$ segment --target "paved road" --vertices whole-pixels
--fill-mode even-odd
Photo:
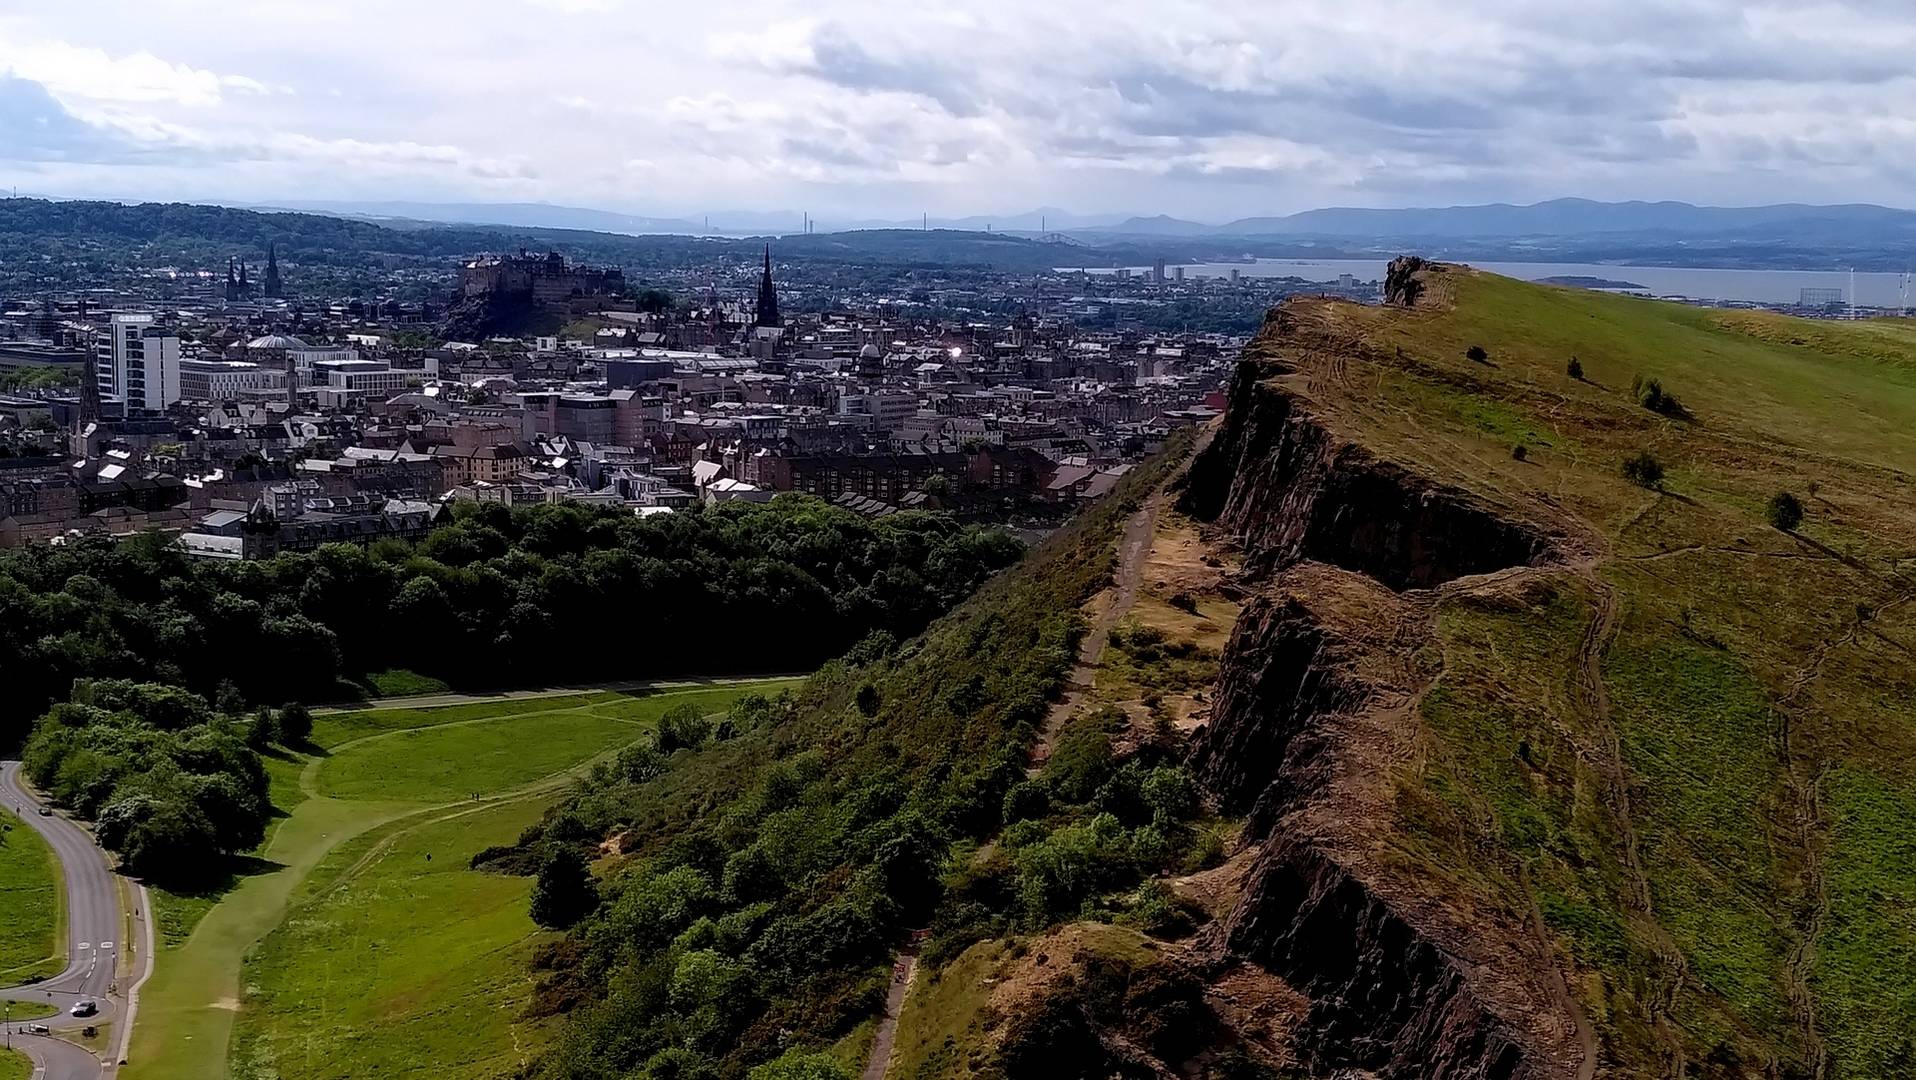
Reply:
[[[116,967],[123,944],[118,884],[105,853],[96,846],[90,833],[62,815],[40,816],[41,800],[25,788],[16,761],[0,762],[0,800],[46,839],[61,863],[67,900],[68,966],[61,974],[32,985],[0,988],[0,998],[56,1005],[60,1014],[37,1022],[58,1031],[74,1031],[89,1025],[113,1023],[118,1012]],[[24,1025],[14,1023],[13,1047],[26,1052],[44,1071],[44,1080],[94,1080],[111,1072],[113,1068],[77,1045],[46,1036],[23,1035]],[[69,1008],[84,997],[98,1002],[99,1014],[83,1019],[69,1016]]]

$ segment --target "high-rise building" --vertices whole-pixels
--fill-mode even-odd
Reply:
[[[181,399],[180,340],[172,331],[159,326],[152,314],[126,313],[112,315],[107,328],[95,337],[95,384],[99,391],[120,397],[128,410],[161,411]]]

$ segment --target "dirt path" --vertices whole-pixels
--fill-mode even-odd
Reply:
[[[904,1001],[915,978],[918,959],[918,947],[914,944],[899,953],[894,964],[892,981],[888,990],[884,1014],[875,1032],[870,1055],[862,1074],[862,1080],[883,1080],[888,1069]]]
[[[1048,712],[1041,739],[1034,749],[1028,773],[1035,776],[1048,759],[1062,729],[1091,690],[1112,628],[1133,607],[1142,581],[1143,567],[1151,548],[1164,495],[1155,495],[1130,518],[1118,545],[1114,584],[1094,599],[1091,623],[1080,643],[1078,659],[1067,679],[1064,693]]]

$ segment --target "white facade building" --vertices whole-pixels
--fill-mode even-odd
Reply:
[[[129,410],[161,411],[181,399],[180,340],[174,333],[159,326],[152,314],[126,313],[112,315],[108,327],[95,338],[96,383],[101,394],[121,397]]]
[[[264,394],[285,395],[287,373],[283,371],[265,367],[253,362],[188,358],[180,361],[180,398],[187,401],[220,402],[254,398]]]

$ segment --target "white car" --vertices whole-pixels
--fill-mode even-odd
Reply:
[[[74,1017],[85,1017],[93,1015],[98,1011],[97,1003],[90,999],[84,999],[71,1006],[70,1015]]]

